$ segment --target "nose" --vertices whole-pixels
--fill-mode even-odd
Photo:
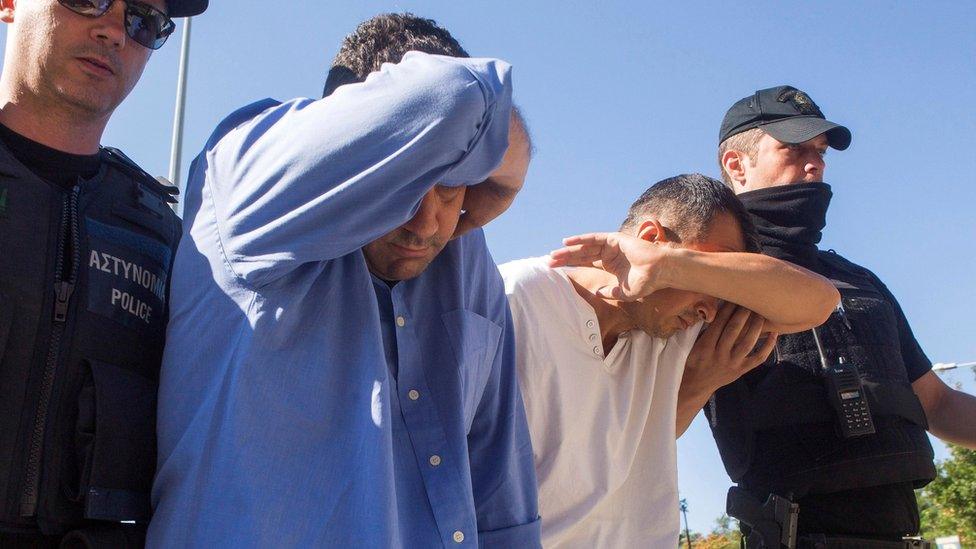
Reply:
[[[819,177],[817,178],[822,178],[825,166],[825,162],[822,156],[818,153],[813,153],[804,166],[804,172],[809,175]]]
[[[92,38],[113,48],[120,49],[124,48],[128,37],[124,27],[125,11],[126,5],[124,1],[120,0],[116,0],[107,12],[101,16],[93,20],[95,23],[92,28]]]
[[[696,304],[696,311],[700,319],[708,323],[714,321],[719,305],[719,299],[709,296],[703,296]]]
[[[437,217],[438,210],[436,201],[436,197],[431,190],[422,200],[417,212],[407,223],[403,225],[404,229],[412,233],[419,238],[426,240],[436,235],[439,228],[439,223]]]

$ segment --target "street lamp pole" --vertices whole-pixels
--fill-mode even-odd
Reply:
[[[185,23],[182,37],[177,87],[176,103],[174,116],[169,175],[170,182],[177,187],[181,187],[180,181],[181,161],[186,93],[186,88],[192,17],[184,18]]]
[[[679,507],[684,516],[686,541],[688,549],[692,549],[692,546],[688,524],[687,514],[688,506],[686,498],[679,500]]]
[[[954,363],[935,363],[932,367],[932,371],[938,372],[950,370],[960,368],[971,368],[976,367],[976,362]]]

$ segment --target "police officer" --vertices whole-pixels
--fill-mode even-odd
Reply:
[[[788,85],[760,90],[736,102],[726,114],[720,129],[719,160],[725,182],[732,187],[754,218],[765,253],[796,263],[831,279],[842,295],[841,303],[825,324],[810,332],[781,336],[771,360],[715,394],[706,410],[727,472],[739,486],[730,490],[729,513],[742,521],[750,546],[849,547],[905,547],[917,542],[902,539],[919,531],[919,515],[913,490],[934,478],[933,454],[925,429],[946,440],[972,448],[976,447],[976,398],[948,387],[934,374],[895,298],[875,274],[833,252],[817,249],[832,193],[824,178],[824,154],[828,147],[844,151],[852,141],[849,129],[829,121],[808,95]]]
[[[155,461],[155,395],[166,320],[170,266],[180,233],[179,222],[171,210],[172,194],[118,151],[98,145],[112,112],[133,88],[153,50],[161,47],[175,27],[171,18],[202,14],[208,0],[0,0],[0,17],[9,26],[0,86],[0,267],[0,547],[112,546],[141,545],[138,523],[149,519],[149,492]]]

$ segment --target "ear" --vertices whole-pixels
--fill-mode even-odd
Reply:
[[[748,159],[746,155],[738,151],[732,150],[727,150],[722,157],[722,168],[732,181],[740,185],[744,185],[746,176],[745,172]]]
[[[667,231],[659,221],[655,219],[647,219],[640,224],[636,233],[637,238],[650,242],[657,243],[666,243],[671,241],[667,235]]]
[[[16,0],[0,0],[0,20],[7,24],[13,23],[14,19],[14,15]]]

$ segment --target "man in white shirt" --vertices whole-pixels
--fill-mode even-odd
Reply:
[[[514,261],[501,266],[517,333],[517,365],[534,449],[544,547],[674,547],[679,531],[675,439],[695,414],[687,410],[679,418],[679,391],[684,365],[705,321],[711,324],[702,334],[696,360],[709,363],[698,370],[711,380],[733,378],[763,362],[774,346],[776,333],[796,332],[820,324],[838,303],[838,293],[825,279],[791,264],[751,252],[757,249],[751,220],[732,192],[717,181],[695,173],[667,179],[652,186],[632,206],[620,232],[583,235],[565,240],[566,247],[545,257]]]

